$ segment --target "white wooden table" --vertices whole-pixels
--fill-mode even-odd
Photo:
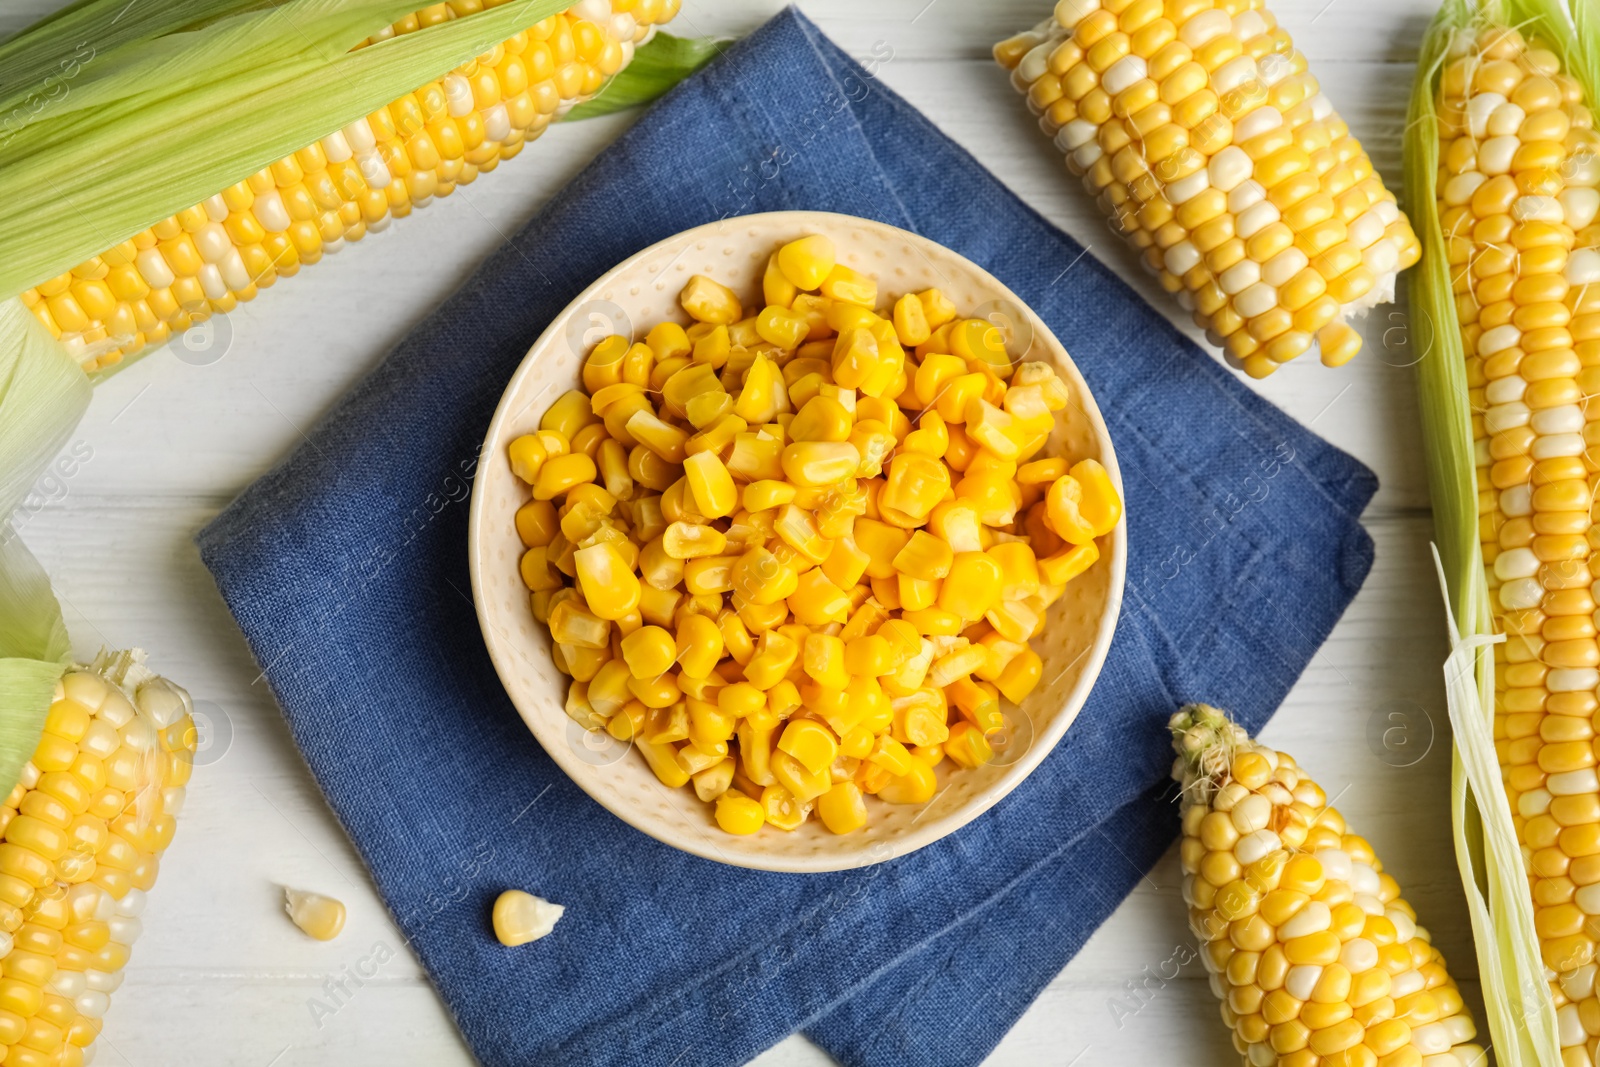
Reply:
[[[231,316],[232,348],[216,363],[198,367],[160,351],[101,387],[75,439],[93,452],[54,502],[26,519],[23,536],[53,574],[80,657],[102,645],[146,647],[155,666],[189,688],[231,735],[220,758],[198,770],[127,980],[108,1018],[99,1062],[134,1067],[469,1064],[471,1057],[393,925],[303,765],[191,541],[195,531],[302,439],[302,434],[419,319],[635,117],[621,116],[557,128],[506,168],[264,295]],[[1431,530],[1412,376],[1404,311],[1384,309],[1367,325],[1368,353],[1339,372],[1303,358],[1260,387],[1272,400],[1376,469],[1383,485],[1365,518],[1379,553],[1367,585],[1265,734],[1309,764],[1349,818],[1375,842],[1468,986],[1475,972],[1451,847],[1447,803],[1449,763],[1441,681],[1442,611],[1426,549]],[[1099,220],[988,55],[993,40],[1036,22],[1050,0],[805,0],[804,10],[854,56],[886,55],[879,74],[1030,202],[1130,278],[1169,315],[1176,313]],[[997,1066],[1176,1062],[1202,1067],[1238,1063],[1197,963],[1169,983],[1145,982],[1187,940],[1175,854],[1169,854],[1043,994],[992,1056]],[[1401,133],[1415,52],[1433,0],[1288,0],[1274,5],[1331,97],[1397,189]],[[327,946],[302,937],[281,914],[279,884],[328,891],[350,904],[347,932]],[[780,10],[780,0],[686,0],[677,33],[743,35]],[[1412,715],[1419,762],[1399,768],[1367,740],[1370,725],[1393,710]],[[382,945],[395,957],[328,1016],[325,985]],[[830,1059],[796,1036],[757,1059],[761,1067],[825,1065]],[[12,0],[0,14],[0,37],[58,6],[61,0]]]

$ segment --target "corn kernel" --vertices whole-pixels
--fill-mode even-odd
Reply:
[[[309,892],[285,888],[285,909],[295,925],[317,940],[327,941],[337,937],[344,927],[346,916],[346,906],[336,899]]]
[[[497,897],[492,912],[492,924],[497,940],[506,947],[514,947],[548,936],[564,913],[564,908],[521,890],[506,890]]]
[[[855,782],[845,781],[835,785],[817,800],[817,812],[824,824],[831,832],[841,835],[856,831],[866,824],[868,815],[860,787]]]
[[[758,832],[766,822],[766,810],[762,803],[740,794],[725,793],[716,801],[715,818],[718,826],[727,833],[744,836]]]
[[[799,290],[810,291],[817,290],[829,276],[836,264],[836,250],[833,241],[824,235],[812,235],[784,244],[776,254],[777,265],[786,279]]]

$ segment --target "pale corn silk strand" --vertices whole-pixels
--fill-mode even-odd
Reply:
[[[1554,869],[1558,826],[1537,801],[1548,775],[1538,750],[1544,730],[1526,733],[1530,710],[1544,720],[1546,671],[1585,665],[1593,653],[1593,627],[1563,616],[1583,608],[1584,593],[1559,561],[1588,555],[1583,544],[1565,544],[1553,563],[1540,563],[1528,546],[1537,533],[1570,535],[1589,528],[1586,488],[1569,515],[1540,515],[1562,504],[1532,490],[1559,477],[1584,479],[1582,460],[1555,459],[1571,470],[1551,473],[1550,458],[1571,453],[1539,447],[1539,433],[1582,430],[1582,390],[1572,378],[1580,364],[1572,337],[1557,323],[1515,317],[1513,281],[1551,291],[1532,299],[1584,304],[1580,287],[1555,293],[1563,267],[1585,269],[1581,252],[1555,257],[1526,239],[1541,225],[1558,234],[1538,209],[1514,213],[1509,202],[1490,198],[1520,193],[1534,208],[1558,204],[1548,183],[1587,188],[1583,159],[1567,160],[1569,146],[1538,143],[1565,135],[1568,120],[1540,114],[1523,126],[1524,113],[1480,82],[1497,75],[1513,87],[1544,72],[1560,61],[1592,102],[1593,79],[1584,76],[1565,11],[1552,3],[1531,3],[1490,10],[1452,1],[1440,12],[1423,46],[1407,135],[1407,190],[1414,206],[1439,200],[1438,212],[1416,212],[1426,255],[1413,280],[1413,308],[1428,324],[1433,353],[1417,365],[1442,571],[1454,608],[1446,683],[1455,740],[1453,807],[1458,854],[1476,937],[1490,1027],[1501,1063],[1591,1065],[1600,1006],[1593,998],[1593,937],[1553,928],[1554,919],[1584,918],[1571,903],[1573,882]],[[1529,167],[1489,134],[1515,134],[1517,150],[1560,154],[1544,185],[1513,188],[1505,170],[1534,181]],[[1585,119],[1571,131],[1580,150],[1590,137],[1587,112],[1568,107],[1565,114]],[[1501,623],[1515,646],[1491,656],[1487,643]],[[1503,33],[1485,34],[1486,26],[1514,26],[1523,32],[1513,47]],[[1519,52],[1521,38],[1536,38],[1554,53]],[[1577,426],[1548,426],[1565,409],[1580,421]],[[1495,659],[1506,659],[1505,688],[1497,693]],[[1564,712],[1585,694],[1558,692]],[[1551,933],[1540,943],[1539,916],[1552,917]],[[1546,606],[1559,628],[1540,635]],[[1570,227],[1588,226],[1561,200]],[[1526,845],[1523,828],[1551,836]],[[1543,483],[1531,479],[1535,460],[1543,462]],[[1545,537],[1541,548],[1548,556],[1559,538]],[[1584,229],[1579,249],[1594,242]]]
[[[206,199],[163,200],[164,217],[140,220],[137,230],[119,229],[130,214],[122,210],[98,231],[126,238],[109,247],[101,238],[92,255],[22,290],[21,300],[87,371],[102,375],[215,313],[226,313],[276,282],[454,190],[512,158],[573,106],[591,99],[634,60],[635,49],[653,40],[657,26],[675,15],[680,0],[584,0],[544,15],[549,3],[499,0],[496,11],[479,13],[484,0],[455,0],[407,16],[359,41],[349,57],[382,56],[402,41],[480,25],[487,16],[518,15],[505,38],[431,82],[422,79],[437,68],[414,65],[414,80],[379,106],[340,125],[321,125],[292,151],[266,161],[252,173],[209,168]],[[649,56],[650,70],[623,88],[622,103],[694,69],[713,53],[705,42],[671,42],[664,52]],[[363,73],[334,66],[328,75],[336,89]],[[215,46],[200,39],[182,54]],[[68,92],[63,108],[78,99]],[[0,166],[0,188],[8,178]]]
[[[1325,365],[1341,365],[1360,351],[1361,337],[1346,321],[1392,299],[1397,272],[1415,263],[1421,250],[1405,216],[1263,0],[1139,0],[1102,4],[1100,0],[1059,0],[1051,17],[994,47],[996,60],[1012,71],[1012,81],[1116,231],[1141,253],[1141,262],[1232,364],[1259,378],[1317,345]]]

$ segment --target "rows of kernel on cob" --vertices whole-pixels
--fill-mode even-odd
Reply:
[[[617,335],[599,342],[583,364],[583,391],[567,392],[509,449],[512,468],[532,489],[515,522],[526,550],[520,565],[536,617],[551,628],[557,665],[572,677],[566,708],[577,722],[633,744],[666,786],[692,786],[730,834],[799,827],[813,811],[833,833],[852,833],[867,822],[866,793],[894,803],[925,803],[936,793],[935,765],[979,766],[993,758],[992,737],[1007,724],[1000,698],[1019,703],[1041,682],[1042,658],[1029,647],[1049,607],[1100,554],[1095,541],[1116,527],[1122,508],[1109,472],[1096,461],[1037,457],[1070,397],[1067,385],[1043,362],[1012,363],[998,328],[964,317],[938,289],[881,300],[876,281],[839,263],[831,240],[812,235],[783,246],[768,260],[759,312],[749,314],[736,293],[706,276],[692,277],[679,298],[693,324],[660,323],[638,344]]]
[[[1200,940],[1200,954],[1243,1063],[1263,1067],[1484,1067],[1487,1053],[1473,1042],[1476,1028],[1438,950],[1367,841],[1352,833],[1323,790],[1289,755],[1252,740],[1215,708],[1193,704],[1174,715],[1175,777],[1183,786],[1181,859],[1191,928]]]
[[[1033,110],[1117,232],[1143,253],[1142,262],[1235,365],[1260,378],[1318,343],[1324,364],[1340,365],[1360,351],[1361,338],[1344,320],[1352,313],[1392,299],[1396,273],[1419,259],[1421,246],[1367,156],[1325,96],[1291,40],[1259,0],[1059,0],[1053,18],[996,46],[995,54]]]
[[[36,316],[88,370],[103,368],[256,296],[258,291],[387,224],[514,157],[566,109],[592,95],[632,58],[634,49],[675,14],[682,0],[584,0],[563,13],[546,18],[450,73],[333,133],[22,294]],[[408,33],[511,0],[452,0],[423,9],[392,26],[379,38]]]
[[[139,933],[146,895],[156,880],[160,855],[171,842],[192,768],[195,734],[188,694],[142,668],[133,653],[104,656],[91,668],[71,671],[62,679],[34,755],[0,813],[0,1059],[9,1067],[74,1067],[91,1062],[102,1021]]]
[[[1507,791],[1528,868],[1536,925],[1557,1008],[1558,1034],[1566,1067],[1589,1067],[1600,1058],[1600,1000],[1595,996],[1596,946],[1600,938],[1600,790],[1595,751],[1600,679],[1596,574],[1592,446],[1600,443],[1600,421],[1590,399],[1600,383],[1600,225],[1600,138],[1578,81],[1564,71],[1556,51],[1507,27],[1486,25],[1457,32],[1441,72],[1437,113],[1441,140],[1437,202],[1464,349],[1473,415],[1482,549],[1496,620],[1509,639],[1496,648],[1494,735]]]

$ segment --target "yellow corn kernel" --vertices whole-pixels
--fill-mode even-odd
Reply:
[[[803,719],[791,721],[785,728],[778,743],[778,751],[790,754],[810,772],[824,771],[838,755],[838,738],[822,723]]]
[[[1058,553],[1039,561],[1039,571],[1043,580],[1053,586],[1064,585],[1085,571],[1099,559],[1099,551],[1096,545],[1092,541],[1079,545],[1070,545]]]
[[[894,655],[887,639],[876,634],[853,637],[846,643],[845,666],[850,674],[865,677],[874,677],[886,674],[895,669]]]
[[[703,803],[710,803],[723,795],[733,785],[734,761],[725,757],[714,765],[693,775],[694,793]]]
[[[849,672],[845,666],[846,645],[841,638],[824,634],[812,633],[806,639],[803,651],[803,669],[817,684],[829,689],[842,690],[849,684]]]
[[[828,273],[819,286],[821,294],[839,303],[849,304],[869,309],[875,307],[877,300],[877,285],[873,278],[855,271],[841,264],[836,264]]]
[[[941,589],[937,606],[970,622],[981,619],[997,600],[1001,591],[1002,573],[1000,567],[992,558],[982,552],[962,552],[955,555],[949,573]]]
[[[716,800],[715,818],[719,827],[727,833],[744,836],[758,832],[766,822],[766,809],[762,803],[741,794],[726,792]]]
[[[733,513],[739,501],[739,493],[725,465],[714,452],[702,452],[688,457],[683,461],[685,474],[697,508],[706,518],[717,518]]]
[[[795,349],[805,338],[809,330],[809,324],[805,316],[786,307],[768,306],[759,313],[756,320],[756,330],[761,339],[783,350]]]
[[[757,512],[780,507],[793,501],[796,493],[795,487],[785,482],[776,480],[756,480],[745,485],[742,494],[742,506],[746,511]]]
[[[700,322],[722,325],[728,325],[740,320],[742,316],[742,307],[736,294],[729,288],[704,275],[694,275],[679,294],[680,304],[689,315]]]
[[[900,345],[910,348],[926,343],[932,332],[924,306],[914,293],[906,293],[895,302],[892,312],[892,320]]]
[[[598,471],[593,459],[582,453],[550,456],[539,466],[533,492],[534,500],[547,501],[563,494],[575,486],[593,481]]]
[[[620,550],[612,543],[601,543],[588,548],[579,549],[574,555],[578,578],[590,610],[598,619],[617,620],[638,608],[640,597],[640,582]]]
[[[816,808],[819,818],[831,832],[841,835],[856,831],[866,824],[868,816],[861,789],[855,782],[845,781],[834,785],[817,800]]]
[[[816,291],[828,279],[836,264],[836,249],[831,239],[823,235],[810,235],[782,245],[776,254],[777,264],[784,277],[799,290]],[[863,305],[871,307],[872,300]]]
[[[797,442],[810,441],[840,442],[849,440],[855,423],[855,415],[837,400],[819,394],[807,401],[795,416],[789,427],[790,439]]]
[[[769,257],[763,273],[762,284],[763,299],[767,305],[789,308],[800,294],[799,288],[785,276],[779,264],[778,254],[774,253]]]
[[[791,638],[776,630],[769,630],[762,634],[756,645],[755,653],[744,668],[746,681],[759,690],[770,690],[782,680],[794,663],[799,654],[799,648]]]
[[[989,762],[993,757],[993,751],[982,730],[968,722],[961,722],[951,726],[949,738],[944,744],[944,750],[947,756],[958,765],[971,769]]]
[[[812,564],[820,564],[828,558],[833,549],[833,543],[820,535],[810,512],[791,504],[782,506],[773,525],[774,531],[786,545]]]
[[[878,790],[876,795],[887,802],[895,804],[924,804],[931,800],[937,791],[937,780],[933,767],[921,760],[913,759],[907,774],[891,777],[888,783]]]
[[[346,906],[337,899],[285,887],[285,910],[295,925],[317,940],[328,941],[337,937],[344,927],[346,916]]]
[[[764,812],[766,823],[787,831],[793,831],[803,824],[810,814],[811,805],[797,798],[792,792],[782,785],[773,784],[765,787],[762,792],[761,803]]]
[[[794,798],[802,803],[812,802],[832,787],[831,776],[826,765],[818,770],[812,770],[796,757],[780,748],[772,753],[770,761],[771,771],[778,784],[788,791]],[[789,724],[791,728],[799,722],[808,722],[808,719]]]
[[[724,651],[724,639],[721,631],[713,620],[704,615],[690,614],[684,616],[678,624],[675,642],[677,664],[685,676],[693,678],[706,678],[714,670]]]
[[[853,476],[860,462],[860,455],[855,446],[847,442],[823,442],[807,441],[792,443],[783,448],[781,455],[782,468],[791,483],[801,488],[833,485]]]
[[[530,485],[536,484],[540,469],[547,458],[544,445],[535,434],[527,434],[514,439],[508,447],[508,456],[514,475]]]
[[[570,441],[584,428],[599,422],[591,407],[589,397],[580,390],[569,390],[555,401],[540,420],[540,430],[557,432]]]
[[[916,525],[928,519],[930,514],[950,490],[950,470],[936,458],[916,452],[898,452],[890,462],[888,476],[878,499],[880,509],[886,508],[903,519],[907,525]]]
[[[643,736],[636,736],[633,740],[634,745],[641,753],[660,782],[670,788],[678,788],[688,783],[690,776],[679,763],[676,750],[668,743],[659,743],[651,741]]]
[[[913,758],[903,744],[889,736],[877,737],[866,759],[882,767],[897,778],[912,772],[911,762]]]
[[[1042,677],[1043,664],[1038,654],[1031,649],[1024,647],[1001,672],[995,684],[1008,701],[1019,705],[1036,688]]]
[[[655,678],[670,668],[677,658],[677,645],[672,635],[663,628],[651,625],[642,627],[621,639],[621,654],[633,677],[643,679]]]
[[[944,578],[950,573],[954,555],[948,543],[921,530],[916,530],[900,551],[894,557],[893,566],[901,575],[924,581],[931,581]]]
[[[1069,475],[1080,485],[1081,495],[1077,505],[1079,513],[1098,537],[1109,533],[1121,519],[1122,503],[1108,470],[1096,460],[1086,458],[1073,466]]]
[[[723,554],[727,547],[727,536],[710,525],[676,521],[668,525],[661,535],[660,542],[665,556],[675,560],[687,560]]]
[[[506,890],[497,897],[492,910],[492,925],[497,939],[503,946],[514,947],[548,936],[564,913],[564,908],[521,890]]]

